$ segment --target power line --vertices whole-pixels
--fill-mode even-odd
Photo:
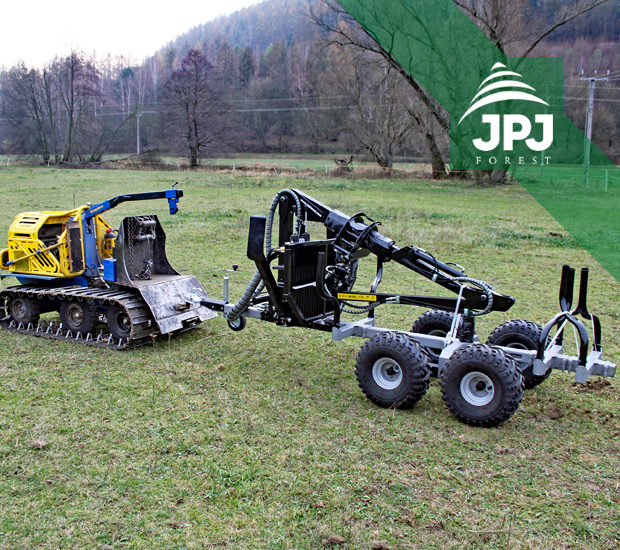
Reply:
[[[261,98],[248,98],[232,100],[226,100],[227,103],[241,103],[258,102],[301,101],[312,101],[316,100],[337,99],[347,99],[351,96],[338,95],[340,96],[324,96],[302,97],[271,98],[259,99]],[[373,94],[371,95],[365,95],[365,97],[381,97],[381,94]]]
[[[341,110],[355,108],[355,106],[331,106],[329,107],[301,107],[279,108],[267,108],[245,109],[238,109],[234,111],[237,112],[242,113],[249,112],[278,112],[301,111],[308,111],[331,110]]]
[[[581,97],[569,97],[565,96],[563,97],[558,97],[555,99],[575,100],[584,101],[588,99],[589,98]],[[620,102],[620,100],[614,99],[597,98],[596,101],[599,102]]]
[[[580,89],[584,89],[584,85],[578,86],[580,85],[565,85],[562,87],[567,88]],[[620,89],[620,87],[616,86],[605,86],[600,89],[605,90],[615,90]],[[607,77],[610,81],[614,79]]]

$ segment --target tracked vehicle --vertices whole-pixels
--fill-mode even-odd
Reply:
[[[509,321],[496,328],[483,345],[474,330],[476,317],[498,311],[507,312],[516,301],[513,297],[496,292],[488,283],[468,276],[458,264],[441,262],[430,253],[415,246],[398,247],[393,240],[378,231],[379,223],[360,212],[352,216],[331,208],[298,190],[284,189],[275,196],[267,216],[251,216],[246,255],[255,262],[257,270],[240,299],[235,304],[228,301],[228,280],[224,280],[224,300],[204,299],[202,305],[222,313],[232,330],[243,330],[247,318],[255,318],[285,327],[302,327],[327,332],[337,341],[353,336],[367,338],[357,357],[356,376],[363,393],[374,403],[382,407],[409,409],[426,393],[431,375],[439,378],[444,401],[456,418],[467,424],[486,427],[499,425],[509,419],[518,409],[524,390],[542,383],[553,369],[574,372],[577,382],[585,382],[590,375],[615,376],[616,365],[602,359],[602,334],[599,319],[589,312],[586,305],[588,270],[582,269],[577,307],[572,306],[575,269],[563,266],[560,288],[560,312],[543,326],[524,320]],[[432,281],[451,292],[454,296],[423,296],[404,293],[379,293],[378,289],[386,262],[393,262]],[[394,330],[375,326],[375,316],[378,306],[389,305],[430,307],[408,330]],[[376,275],[368,291],[354,289],[359,261],[372,254],[376,257]],[[563,335],[572,326],[578,343],[577,356],[564,353]],[[311,239],[309,222],[323,225],[326,231],[325,238]],[[592,322],[592,339],[585,325],[578,315]],[[271,240],[277,223],[278,243]]]
[[[170,214],[176,214],[183,192],[174,188],[170,190],[120,195],[97,204],[88,204],[66,211],[25,212],[16,216],[9,229],[8,247],[0,252],[0,279],[15,277],[21,284],[0,289],[0,321],[7,330],[92,345],[118,348],[135,347],[148,343],[154,336],[184,331],[213,316],[212,312],[199,303],[208,296],[199,281],[193,276],[179,274],[169,263],[165,249],[166,235],[156,215],[138,215],[124,218],[118,229],[112,228],[101,215],[125,201],[168,199]],[[40,314],[56,310],[60,317],[60,323],[41,323]]]

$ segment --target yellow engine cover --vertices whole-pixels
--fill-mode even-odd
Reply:
[[[79,224],[79,234],[83,236],[81,214],[87,206],[82,206],[66,212],[50,211],[21,213],[16,216],[9,229],[8,240],[8,248],[0,251],[0,264],[3,269],[16,273],[47,276],[68,277],[80,275],[84,272],[83,260],[78,267],[71,265],[71,248],[74,246],[73,257],[84,257],[83,238],[76,239],[70,238],[66,223]],[[113,239],[105,239],[105,235],[110,227],[100,216],[95,216],[94,223],[97,246],[102,259],[112,257]]]

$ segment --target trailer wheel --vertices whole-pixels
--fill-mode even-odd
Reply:
[[[233,321],[227,320],[227,323],[230,329],[234,331],[241,331],[245,328],[246,324],[246,320],[244,316],[241,316],[237,318],[237,319]]]
[[[408,336],[401,333],[389,332],[384,332],[374,336],[363,345],[357,357],[356,368],[356,375],[359,385],[366,397],[379,406],[387,408],[409,409],[422,398],[429,386],[430,370],[427,363],[427,357],[418,344]]]
[[[23,325],[34,324],[38,322],[40,315],[40,306],[37,300],[22,296],[16,296],[10,299],[9,299],[7,307],[8,313],[17,324],[22,323]]]
[[[462,422],[475,426],[488,427],[496,426],[508,420],[518,409],[523,393],[523,380],[514,360],[504,353],[501,349],[480,344],[466,344],[456,350],[446,363],[440,381],[443,400],[456,418]]]
[[[118,305],[113,305],[108,308],[106,315],[107,319],[108,328],[113,337],[119,340],[127,341],[130,338],[132,325],[130,316],[124,308]]]
[[[420,316],[412,325],[411,332],[434,336],[445,337],[450,331],[454,317],[454,313],[440,310],[429,310]],[[472,342],[473,337],[473,324],[468,332],[466,329],[467,319],[459,326],[457,330],[457,337],[462,341]],[[442,350],[442,348],[436,348],[422,347],[429,357],[432,363],[437,363]]]
[[[59,308],[60,318],[64,329],[70,330],[75,335],[80,332],[83,335],[94,332],[98,318],[97,310],[94,306],[88,302],[72,301],[64,301]]]
[[[517,319],[499,325],[490,335],[486,344],[526,350],[537,350],[542,328],[537,324],[533,322],[525,320]],[[524,385],[525,389],[532,389],[548,378],[551,373],[551,369],[547,371],[544,375],[533,375],[533,364],[523,368],[519,364],[518,366],[524,379]]]
[[[434,336],[445,337],[450,330],[454,315],[449,312],[438,310],[429,310],[420,316],[414,323],[410,332]],[[436,364],[443,348],[437,348],[423,347],[424,352],[428,355],[430,360]]]

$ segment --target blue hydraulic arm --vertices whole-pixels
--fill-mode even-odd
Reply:
[[[138,193],[132,193],[120,195],[107,200],[100,203],[88,206],[82,213],[84,258],[85,270],[85,275],[96,276],[100,261],[92,219],[97,216],[115,207],[123,202],[148,200],[164,198],[168,200],[169,210],[171,215],[175,214],[178,210],[177,204],[179,200],[183,195],[183,190],[169,189],[170,190]]]
[[[179,200],[183,195],[183,191],[172,188],[168,190],[138,193],[131,193],[120,195],[96,204],[88,205],[81,211],[80,216],[82,224],[82,241],[84,253],[84,275],[77,276],[71,279],[73,284],[78,284],[82,286],[88,286],[87,277],[97,277],[101,259],[97,247],[96,234],[93,219],[123,202],[132,201],[139,201],[157,199],[167,199],[170,213],[172,215],[177,213]],[[19,279],[53,280],[58,282],[59,277],[49,277],[40,275],[19,274]],[[38,250],[29,255],[38,255],[61,246],[57,244]],[[0,279],[9,276],[16,276],[12,273],[8,275],[1,274]]]
[[[166,198],[168,201],[170,214],[174,215],[178,210],[177,204],[179,200],[183,195],[183,190],[170,189],[163,191],[125,194],[114,197],[97,204],[91,205],[83,212],[83,219],[88,220],[102,213],[115,207],[122,202],[131,201],[137,201]]]

